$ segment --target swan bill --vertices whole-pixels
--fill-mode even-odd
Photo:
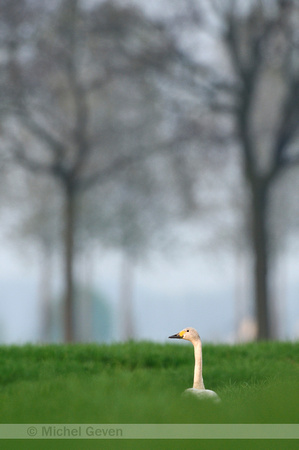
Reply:
[[[172,335],[167,338],[178,339],[183,339],[183,337],[179,334],[181,333],[177,333],[177,334]]]

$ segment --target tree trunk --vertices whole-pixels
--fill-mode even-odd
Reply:
[[[122,340],[129,340],[134,338],[133,303],[133,271],[132,264],[129,257],[125,253],[121,262],[120,285],[120,306],[119,310],[120,312],[121,326]]]
[[[74,239],[75,219],[74,192],[71,186],[66,186],[65,193],[64,218],[64,284],[65,282],[64,291],[64,334],[65,342],[72,342],[74,339],[74,288],[73,271],[74,249]]]
[[[269,264],[269,244],[267,224],[268,190],[268,184],[262,180],[256,180],[252,185],[252,244],[254,256],[254,268],[255,290],[255,308],[257,324],[257,340],[271,339],[271,335],[269,297],[268,274]]]
[[[41,253],[40,270],[41,270],[40,287],[40,312],[41,316],[40,327],[40,336],[41,342],[49,342],[51,339],[51,318],[52,312],[51,308],[52,296],[53,266],[51,247],[45,242],[42,243]]]

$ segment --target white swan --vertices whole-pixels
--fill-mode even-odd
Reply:
[[[168,337],[171,338],[188,340],[193,344],[194,348],[195,363],[194,372],[194,377],[193,388],[186,389],[184,392],[184,395],[194,395],[200,399],[209,399],[215,402],[220,402],[220,398],[214,391],[206,389],[203,382],[202,371],[202,347],[201,340],[197,331],[194,328],[190,327],[184,329],[178,333]]]

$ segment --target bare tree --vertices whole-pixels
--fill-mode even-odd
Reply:
[[[224,37],[224,42],[231,59],[236,78],[233,112],[239,144],[243,157],[243,173],[250,191],[251,201],[250,208],[252,219],[250,240],[255,260],[255,296],[259,340],[275,337],[275,330],[271,326],[270,295],[269,291],[270,249],[270,235],[269,210],[271,190],[283,171],[299,163],[299,153],[296,148],[299,128],[299,110],[298,106],[299,84],[298,67],[299,49],[296,39],[296,29],[298,25],[298,5],[294,2],[278,2],[271,6],[264,2],[251,2],[249,12],[243,17],[237,13],[238,5],[232,5],[224,16],[226,27]],[[276,92],[267,89],[267,84],[276,86]],[[265,91],[272,95],[272,99],[266,98]]]
[[[271,243],[270,205],[273,188],[282,175],[299,163],[298,139],[299,135],[299,48],[298,41],[299,7],[298,2],[291,0],[278,0],[270,2],[259,0],[244,2],[236,0],[220,0],[191,2],[186,0],[184,6],[186,13],[182,15],[182,9],[177,6],[178,14],[171,17],[171,32],[175,33],[185,56],[183,61],[191,74],[190,80],[186,83],[186,88],[201,98],[202,102],[209,106],[208,119],[216,126],[210,135],[210,144],[224,150],[229,137],[231,146],[236,146],[241,156],[241,169],[249,196],[249,232],[248,239],[254,260],[255,305],[258,333],[258,339],[267,339],[275,336],[275,330],[271,323],[269,282],[271,265],[270,255]],[[187,27],[197,30],[197,40],[192,41]]]
[[[157,68],[164,65],[172,51],[166,39],[159,39],[164,30],[152,24],[133,8],[119,9],[110,1],[90,8],[78,0],[65,0],[43,8],[37,21],[32,24],[30,12],[31,2],[4,2],[3,7],[6,35],[1,44],[6,56],[4,67],[6,78],[5,82],[8,87],[5,127],[11,152],[20,165],[37,174],[51,176],[59,184],[63,197],[63,220],[64,272],[65,288],[64,301],[65,341],[72,341],[74,336],[73,302],[74,292],[73,272],[75,235],[77,218],[76,209],[78,196],[98,183],[106,181],[120,173],[128,165],[145,157],[152,151],[156,151],[154,144],[135,135],[134,145],[119,145],[124,138],[113,119],[113,113],[109,112],[108,99],[111,88],[127,79],[136,78],[136,88],[140,77],[148,67]],[[29,23],[32,28],[28,39],[26,33]],[[158,33],[152,34],[154,28]],[[27,39],[24,45],[24,35]]]

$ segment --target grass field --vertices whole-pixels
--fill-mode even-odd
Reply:
[[[205,387],[215,390],[222,398],[221,404],[217,405],[181,397],[185,388],[192,386],[194,357],[192,345],[155,344],[147,342],[139,343],[132,342],[118,345],[61,345],[0,347],[0,423],[151,423],[299,423],[299,343],[278,343],[274,342],[233,346],[223,345],[204,345],[203,350],[204,359],[203,364]],[[133,448],[125,442],[105,441],[105,448]],[[178,448],[173,443],[159,442],[157,448]],[[198,448],[224,448],[218,440],[219,447],[211,447],[211,441],[205,446],[203,440]],[[275,442],[267,448],[293,448],[294,441],[289,441],[288,447],[277,446]],[[39,448],[36,441],[27,441],[32,449]],[[83,448],[82,443],[73,441],[72,448]],[[246,447],[244,440],[241,448],[256,448],[260,447]],[[149,444],[141,448],[154,448]],[[43,440],[43,448],[48,448]],[[96,447],[96,442],[88,443]]]

